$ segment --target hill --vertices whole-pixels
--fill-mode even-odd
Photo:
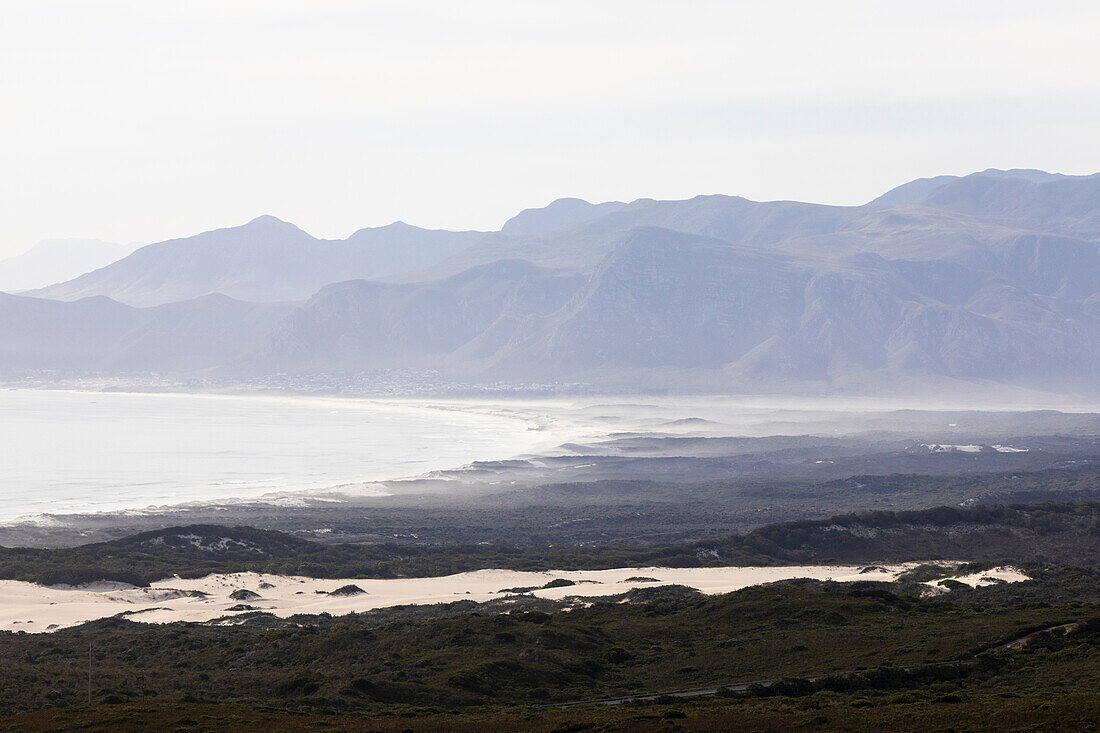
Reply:
[[[748,533],[715,540],[659,547],[582,545],[526,546],[495,544],[430,546],[388,543],[372,544],[322,544],[270,530],[212,525],[192,525],[151,531],[112,541],[60,549],[0,548],[0,578],[34,581],[49,584],[118,580],[139,585],[170,576],[199,577],[212,573],[255,572],[328,578],[376,578],[442,575],[487,568],[529,570],[664,566],[783,565],[932,560],[954,560],[1018,563],[1098,564],[1100,557],[1096,540],[1100,519],[1100,503],[1057,504],[984,506],[968,508],[939,507],[921,511],[883,512],[766,525]]]

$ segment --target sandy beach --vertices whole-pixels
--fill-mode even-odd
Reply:
[[[149,623],[202,622],[231,617],[254,609],[281,616],[327,613],[339,615],[407,604],[425,605],[465,600],[481,602],[504,598],[523,589],[538,597],[555,600],[615,595],[636,587],[684,585],[708,594],[720,594],[759,584],[797,578],[838,581],[891,581],[914,564],[870,567],[852,566],[732,567],[698,568],[625,568],[595,571],[564,571],[526,572],[492,569],[439,577],[391,579],[325,579],[245,573],[211,575],[197,579],[168,578],[142,589],[111,582],[76,587],[39,585],[13,580],[0,581],[0,630],[42,633],[124,613],[132,620]],[[1026,580],[1027,576],[1015,568],[1002,567],[956,579],[971,586]],[[363,593],[332,594],[345,586],[355,586]],[[543,589],[554,580],[569,580],[575,584]]]

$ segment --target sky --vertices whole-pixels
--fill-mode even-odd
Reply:
[[[829,2],[484,1],[220,0],[216,2],[4,0],[0,36],[0,201],[0,257],[15,255],[47,237],[92,237],[115,242],[151,242],[244,222],[271,213],[318,236],[341,238],[362,227],[401,221],[433,228],[493,230],[518,211],[570,195],[594,201],[685,197],[714,193],[856,205],[914,177],[1022,166],[1072,174],[1100,172],[1100,2]]]

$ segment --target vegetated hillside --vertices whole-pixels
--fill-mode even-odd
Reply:
[[[874,557],[884,561],[914,559],[959,559],[992,561],[1068,563],[1094,565],[1100,563],[1100,503],[995,506],[943,507],[917,511],[885,511],[771,525],[755,530],[744,537],[716,543],[718,554],[732,554],[750,548],[769,556],[800,562],[861,560]]]
[[[50,299],[73,300],[91,296],[106,296],[133,306],[153,306],[217,293],[246,301],[271,302],[304,300],[326,284],[358,278],[375,278],[427,267],[465,248],[481,237],[481,233],[425,230],[398,222],[385,227],[361,229],[344,240],[318,240],[295,226],[270,216],[262,216],[244,225],[207,232],[195,236],[148,245],[120,261],[68,281],[32,293]]]
[[[40,293],[64,299],[99,293],[130,302],[162,302],[216,291],[251,300],[305,299],[283,322],[255,329],[233,354],[218,354],[223,377],[411,368],[437,370],[443,379],[472,382],[585,382],[606,389],[690,389],[731,392],[802,385],[820,391],[885,387],[909,390],[979,382],[1020,385],[1052,391],[1095,392],[1100,381],[1100,176],[1070,177],[1027,171],[988,171],[970,176],[913,183],[863,207],[840,207],[790,202],[755,202],[732,196],[595,205],[570,199],[524,212],[494,234],[428,232],[398,225],[361,232],[342,242],[318,241],[291,225],[266,216],[247,225],[145,247],[121,262]],[[437,264],[415,273],[414,252]]]
[[[883,467],[872,457],[861,466],[843,474],[846,478],[754,478],[743,476],[713,480],[679,480],[694,470],[691,460],[607,465],[606,478],[564,476],[548,485],[544,474],[533,482],[519,474],[478,472],[473,496],[455,488],[456,477],[441,479],[438,490],[395,496],[317,501],[289,510],[281,503],[213,504],[179,507],[154,514],[94,514],[55,516],[56,523],[11,523],[0,528],[0,546],[49,548],[68,547],[118,539],[170,526],[243,524],[331,544],[386,544],[434,548],[462,546],[515,546],[527,549],[576,546],[669,548],[746,533],[765,525],[804,519],[819,519],[856,512],[918,510],[936,506],[1100,502],[1100,464],[1089,464],[1086,459],[1066,458],[1065,467],[1027,472],[1012,461],[995,466],[954,466],[947,475],[927,473],[933,464],[925,461],[921,472],[859,475]],[[643,475],[646,465],[656,468],[649,478],[614,478],[615,472]],[[555,475],[569,473],[551,463]]]
[[[365,716],[385,730],[587,730],[598,724],[613,729],[669,730],[669,722],[712,732],[753,725],[761,730],[833,727],[846,730],[926,730],[930,719],[962,729],[1022,726],[1085,730],[1098,713],[1100,618],[1095,577],[1087,577],[1067,599],[1058,578],[1035,583],[1052,602],[999,603],[995,588],[951,591],[976,602],[958,603],[901,596],[882,584],[784,583],[709,598],[683,588],[640,589],[589,604],[539,602],[517,596],[507,604],[460,602],[425,608],[398,608],[332,618],[328,614],[280,619],[259,611],[205,624],[142,624],[116,617],[49,634],[0,634],[6,676],[0,714],[45,708],[45,715],[21,715],[1,724],[19,729],[94,728],[111,720],[124,729],[181,727],[299,729],[307,722],[360,730]],[[646,694],[655,699],[563,709],[560,705],[602,698]],[[687,688],[704,692],[702,700],[660,695]],[[88,654],[92,654],[91,705],[86,705]]]
[[[210,573],[249,571],[331,578],[433,576],[486,568],[530,570],[660,566],[677,567],[942,560],[1100,564],[1100,504],[1081,503],[940,508],[913,512],[879,512],[820,520],[776,524],[724,539],[663,547],[597,546],[524,547],[505,544],[433,546],[398,544],[320,544],[273,531],[201,525],[156,530],[113,541],[60,549],[0,548],[0,578],[29,580],[46,584],[85,582],[104,579],[143,584],[175,574],[196,578]]]

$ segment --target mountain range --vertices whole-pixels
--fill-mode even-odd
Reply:
[[[386,369],[429,369],[462,381],[579,381],[619,391],[634,386],[732,392],[800,383],[825,391],[862,385],[980,381],[1095,394],[1100,383],[1100,176],[1066,176],[1035,171],[987,171],[966,176],[942,176],[909,182],[862,206],[846,207],[712,195],[680,201],[588,202],[569,198],[517,214],[496,233],[429,231],[402,224],[360,231],[345,240],[320,240],[271,216],[241,226],[150,245],[106,267],[29,294],[0,297],[0,368],[7,372],[50,369],[124,373],[148,371],[236,376],[281,373],[313,374]]]

